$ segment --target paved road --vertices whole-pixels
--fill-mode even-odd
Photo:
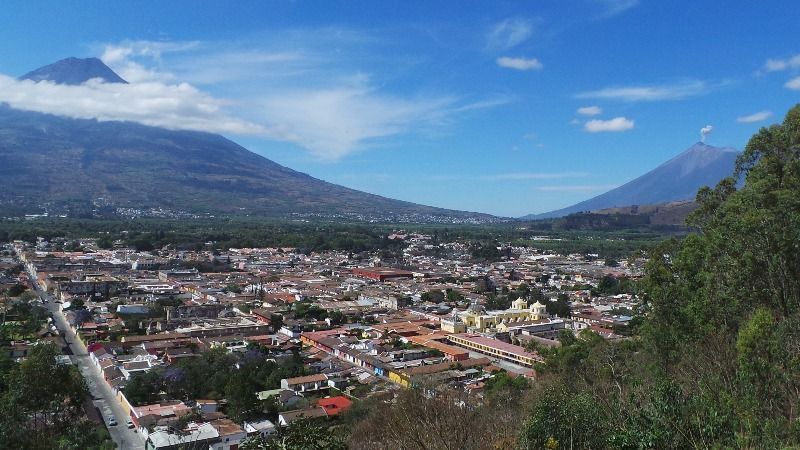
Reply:
[[[118,425],[114,426],[107,426],[111,436],[118,448],[128,450],[144,450],[144,443],[139,433],[127,428],[126,421],[128,417],[117,400],[111,388],[102,377],[100,370],[92,364],[86,348],[76,337],[74,333],[68,325],[60,304],[50,300],[44,304],[52,314],[54,324],[64,336],[72,353],[71,358],[79,369],[86,382],[95,404],[100,411],[105,422],[112,413],[116,418]],[[48,295],[39,288],[32,276],[31,281],[40,297],[44,301],[49,299]]]

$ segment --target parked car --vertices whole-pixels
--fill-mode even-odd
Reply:
[[[108,417],[107,421],[109,426],[116,426],[117,424],[117,422],[115,416],[112,415]]]

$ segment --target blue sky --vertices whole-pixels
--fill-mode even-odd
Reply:
[[[416,2],[412,1],[274,2],[261,1],[83,2],[4,1],[0,26],[0,99],[18,107],[74,116],[134,120],[161,126],[218,131],[248,148],[282,164],[332,182],[394,198],[443,207],[515,216],[561,208],[598,194],[638,176],[700,140],[700,128],[711,125],[707,143],[741,148],[756,129],[777,121],[800,97],[800,6],[784,1],[543,0],[520,2],[484,1]],[[11,78],[67,56],[99,56],[132,84],[126,88],[92,85],[74,89],[18,83]]]

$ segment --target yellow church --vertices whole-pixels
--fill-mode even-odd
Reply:
[[[467,310],[460,312],[454,312],[451,317],[441,320],[441,330],[450,333],[463,333],[468,330],[481,332],[492,331],[502,324],[507,326],[511,326],[516,323],[535,321],[548,318],[545,306],[538,301],[529,306],[527,301],[521,298],[514,301],[508,310],[486,311],[485,307],[473,302]]]

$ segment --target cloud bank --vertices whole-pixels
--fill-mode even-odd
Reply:
[[[4,102],[15,108],[75,118],[94,118],[101,121],[129,121],[176,130],[181,129],[248,135],[268,134],[269,130],[263,126],[235,117],[224,110],[230,103],[210,96],[186,83],[170,84],[155,82],[123,84],[119,83],[104,83],[94,79],[82,85],[61,85],[44,81],[19,80],[0,74],[0,102]]]

